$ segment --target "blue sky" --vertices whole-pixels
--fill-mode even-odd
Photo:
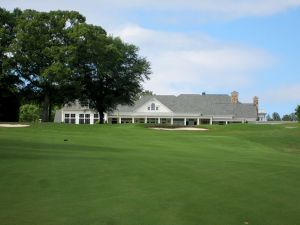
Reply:
[[[200,1],[194,0],[185,1],[179,0],[127,0],[92,0],[88,1],[54,0],[50,1],[28,0],[0,0],[0,6],[10,10],[18,7],[22,9],[30,8],[42,11],[57,10],[75,10],[80,12],[87,18],[87,22],[102,26],[110,35],[119,36],[124,40],[140,47],[140,54],[146,57],[151,63],[153,73],[150,80],[145,83],[144,87],[158,94],[203,93],[201,92],[228,94],[234,90],[239,91],[241,102],[252,102],[252,97],[256,95],[260,98],[260,108],[266,110],[269,114],[275,111],[281,114],[294,112],[296,105],[300,103],[300,0],[204,0]]]

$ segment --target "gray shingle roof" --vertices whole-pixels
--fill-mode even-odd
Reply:
[[[156,99],[166,106],[175,113],[192,113],[205,115],[232,116],[239,118],[257,118],[256,107],[252,104],[244,104],[239,102],[236,104],[231,104],[231,97],[228,95],[208,94],[204,95],[196,94],[182,94],[178,96],[170,95],[163,95],[145,96],[140,99],[132,106],[124,105],[125,106],[120,105],[117,107],[117,111],[125,113],[126,112],[133,112],[144,104],[150,100],[154,98]]]

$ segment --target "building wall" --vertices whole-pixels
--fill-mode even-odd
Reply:
[[[90,110],[76,110],[78,111],[70,110],[57,110],[55,116],[54,122],[59,123],[81,124],[93,124],[100,119],[99,115],[97,112]],[[107,114],[104,114],[104,120],[107,121]]]

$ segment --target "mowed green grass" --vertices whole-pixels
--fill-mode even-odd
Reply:
[[[241,225],[245,224],[270,225],[300,225],[300,128],[299,124],[285,125],[243,125],[211,126],[209,131],[163,131],[153,130],[136,125],[93,125],[36,124],[26,128],[0,128],[0,224],[7,225],[160,225]]]

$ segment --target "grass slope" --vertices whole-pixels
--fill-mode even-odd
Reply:
[[[248,224],[267,225],[293,225],[300,224],[300,125],[244,125],[212,126],[208,132],[186,131],[158,131],[132,125],[101,126],[77,125],[38,124],[27,128],[0,128],[0,225],[94,225],[98,224],[113,225],[236,225]],[[296,126],[295,130],[285,127]]]

